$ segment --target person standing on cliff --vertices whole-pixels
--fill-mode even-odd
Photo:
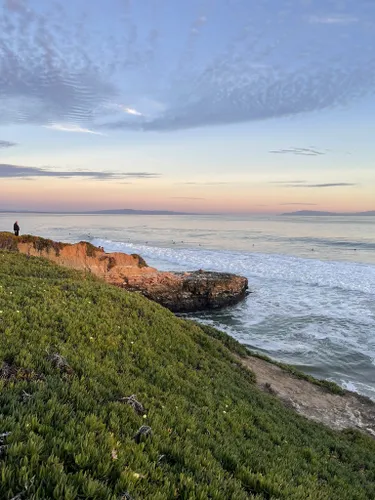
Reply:
[[[20,226],[19,228],[18,221],[17,221],[15,222],[13,227],[15,236],[19,236]]]

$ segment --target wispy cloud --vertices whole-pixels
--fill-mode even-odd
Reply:
[[[273,181],[269,183],[273,184],[277,184],[283,187],[304,188],[324,188],[343,187],[358,186],[358,183],[339,182],[331,183],[309,183],[305,181],[301,181]]]
[[[273,184],[287,185],[294,184],[306,184],[307,182],[303,180],[291,180],[289,181],[271,181],[268,183]]]
[[[209,182],[211,181],[205,182],[198,182],[189,181],[185,182],[179,182],[175,184],[182,185],[194,185],[199,186],[199,185],[203,186],[212,185],[219,185],[236,184],[235,182],[227,181],[215,181]]]
[[[54,130],[66,132],[80,133],[84,133],[96,135],[105,135],[105,134],[86,128],[73,124],[59,124],[55,123],[57,124],[45,125],[45,128],[48,128]]]
[[[270,150],[269,153],[276,154],[290,154],[308,156],[318,156],[326,154],[326,151],[319,150],[315,148],[304,148],[294,147],[290,147],[288,148],[278,149],[274,150]]]
[[[309,184],[305,185],[305,187],[314,188],[323,188],[340,187],[351,186],[355,186],[359,185],[356,183],[352,183],[341,182],[337,183],[331,183],[313,184]]]
[[[320,16],[314,15],[309,17],[309,22],[313,24],[319,24],[342,25],[346,25],[358,22],[359,20],[357,17],[341,15],[334,15]]]
[[[138,116],[143,116],[143,114],[135,109],[133,108],[122,106],[119,107],[125,112],[131,115]]]
[[[316,206],[319,204],[313,203],[305,203],[291,202],[289,203],[281,203],[280,206]]]
[[[160,174],[147,172],[115,172],[101,171],[75,170],[63,171],[55,169],[51,167],[40,167],[24,166],[8,164],[0,164],[0,178],[38,178],[42,177],[55,178],[89,178],[99,180],[111,180],[134,179],[143,179],[156,178],[160,177]]]
[[[177,199],[194,200],[202,200],[206,198],[200,197],[196,197],[180,196],[181,197],[176,196],[174,197],[170,197],[170,199]]]
[[[14,142],[2,140],[0,140],[0,149],[4,149],[16,146],[17,144]]]

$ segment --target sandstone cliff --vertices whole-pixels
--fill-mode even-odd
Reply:
[[[56,263],[67,267],[89,272],[103,279],[109,283],[131,291],[139,292],[148,298],[157,302],[175,312],[188,312],[206,309],[219,308],[234,304],[245,297],[248,283],[246,278],[231,274],[200,271],[180,273],[158,271],[150,266],[137,254],[130,255],[122,253],[109,253],[86,242],[71,244],[56,242],[46,239],[29,235],[17,237],[10,233],[0,233],[0,249],[4,249],[16,251],[32,256],[43,257]]]

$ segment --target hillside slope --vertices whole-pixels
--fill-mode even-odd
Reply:
[[[259,391],[252,375],[220,341],[210,337],[198,326],[176,317],[166,309],[136,294],[128,293],[81,273],[67,270],[41,259],[0,251],[0,467],[1,473],[0,498],[39,499],[198,499],[332,499],[349,500],[375,498],[375,440],[355,432],[336,432],[306,420],[284,406],[274,397]]]

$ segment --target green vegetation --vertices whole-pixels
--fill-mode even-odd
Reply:
[[[186,499],[275,499],[354,500],[375,498],[375,440],[355,432],[338,433],[298,416],[271,395],[262,393],[256,388],[252,373],[243,369],[221,339],[212,338],[199,326],[178,318],[160,306],[142,297],[108,285],[88,275],[60,268],[44,260],[4,251],[0,255],[0,499],[141,499],[145,500]]]
[[[82,241],[81,243],[86,245],[86,255],[89,257],[95,257],[98,250],[99,249],[92,244],[88,242],[84,242]]]
[[[275,361],[267,356],[251,350],[246,347],[225,333],[218,330],[210,325],[200,324],[192,320],[191,323],[199,325],[203,331],[212,337],[218,339],[232,352],[242,357],[253,356],[273,364],[290,373],[297,378],[305,380],[322,388],[333,394],[343,395],[348,392],[334,382],[322,379],[315,378],[303,372],[302,372],[292,365],[287,364]],[[362,400],[368,400],[368,398],[362,396]]]
[[[45,251],[50,252],[52,249],[55,253],[58,257],[61,249],[66,245],[64,243],[56,242],[52,240],[30,235],[24,235],[17,237],[14,234],[6,232],[0,232],[0,249],[5,250],[14,251],[18,251],[17,243],[32,243],[35,250],[40,252]],[[90,245],[89,243],[86,245]]]
[[[216,339],[220,340],[220,342],[224,344],[230,351],[240,356],[241,357],[245,357],[249,355],[249,351],[244,345],[240,343],[232,337],[225,333],[209,325],[199,323],[195,321],[189,320],[193,324],[198,326],[208,335]]]
[[[9,232],[0,232],[0,250],[18,251],[17,250],[17,240],[14,234]]]
[[[147,264],[145,260],[139,255],[134,253],[130,255],[138,260],[138,264],[140,268],[145,267],[147,267]]]

